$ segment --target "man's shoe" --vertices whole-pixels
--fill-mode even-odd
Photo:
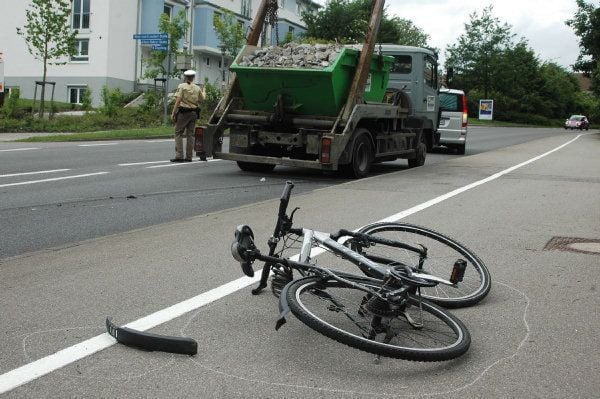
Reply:
[[[173,158],[175,159],[171,159],[170,162],[183,162],[185,161],[181,158]]]
[[[192,159],[191,158],[188,158],[184,159],[184,162],[192,162]]]

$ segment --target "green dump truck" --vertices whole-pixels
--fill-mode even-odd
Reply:
[[[246,45],[230,68],[237,76],[205,128],[197,130],[197,151],[202,158],[208,156],[235,161],[243,171],[269,172],[277,165],[283,165],[334,171],[339,170],[358,178],[368,175],[372,164],[402,158],[407,159],[410,167],[423,165],[428,147],[434,143],[437,126],[437,97],[426,96],[416,97],[418,84],[412,86],[412,90],[403,90],[404,87],[389,87],[390,73],[403,58],[396,53],[389,56],[382,53],[373,54],[375,39],[383,8],[383,0],[374,0],[375,7],[370,24],[370,33],[362,49],[344,47],[336,58],[319,69],[291,67],[250,66],[242,61],[258,50],[256,46]],[[411,48],[407,50],[414,59],[425,60],[428,50]],[[410,78],[424,82],[424,69],[415,69]],[[222,135],[229,130],[229,149],[223,152]],[[417,112],[423,100],[433,116]],[[428,77],[437,81],[437,76]],[[418,105],[411,96],[418,99]]]

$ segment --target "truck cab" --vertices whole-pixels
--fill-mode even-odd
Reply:
[[[433,140],[427,142],[428,152],[435,145],[439,144],[439,135],[437,131],[439,123],[440,112],[438,94],[438,85],[437,56],[433,51],[424,48],[389,44],[376,45],[375,52],[380,51],[385,55],[394,57],[395,61],[390,71],[388,88],[400,90],[407,94],[410,100],[410,116],[424,120],[424,128],[431,131]]]

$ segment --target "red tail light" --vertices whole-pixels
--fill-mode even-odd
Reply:
[[[320,162],[326,164],[332,163],[331,162],[331,153],[332,139],[328,137],[323,137],[321,143],[321,153]]]
[[[466,128],[467,127],[468,117],[468,112],[466,95],[463,95],[462,98],[463,108],[462,123],[462,127]]]
[[[203,141],[204,131],[205,128],[201,126],[195,128],[195,137],[194,148],[195,152],[204,152],[204,145]]]

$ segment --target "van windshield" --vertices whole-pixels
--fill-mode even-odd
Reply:
[[[462,106],[463,108],[462,96],[461,94],[445,93],[441,92],[439,96],[440,107],[442,111],[457,112],[463,112]]]

